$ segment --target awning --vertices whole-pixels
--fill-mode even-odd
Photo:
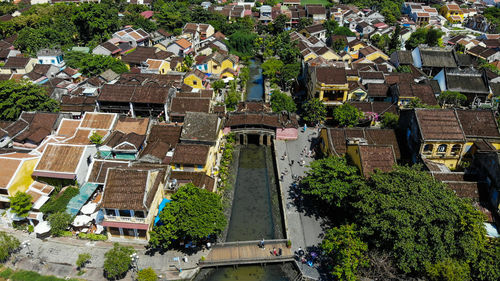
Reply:
[[[81,210],[82,213],[88,215],[94,213],[97,207],[97,204],[95,203],[90,202],[82,207]]]
[[[51,230],[50,223],[49,225],[48,221],[42,221],[34,227],[34,232],[37,234],[43,234],[47,233]]]
[[[122,228],[133,229],[147,230],[149,229],[149,225],[148,224],[136,223],[121,222],[111,221],[103,221],[101,226],[110,227]]]
[[[76,216],[82,207],[88,200],[97,188],[99,184],[91,183],[85,183],[84,185],[79,188],[79,194],[72,198],[69,202],[66,209],[66,212],[74,216]]]
[[[72,223],[72,225],[76,227],[85,226],[92,221],[92,218],[90,216],[86,215],[79,215],[78,217],[77,215]]]
[[[162,200],[159,206],[159,209],[158,214],[155,218],[154,223],[154,225],[157,225],[158,221],[159,223],[160,218],[160,214],[162,210],[163,210],[167,203],[171,202],[171,200],[165,198],[165,199]]]

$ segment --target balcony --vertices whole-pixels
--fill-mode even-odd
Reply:
[[[115,216],[105,215],[104,218],[105,220],[112,221],[122,222],[139,223],[146,223],[146,218],[130,217],[119,216]]]

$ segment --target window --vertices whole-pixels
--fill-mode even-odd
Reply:
[[[445,153],[447,149],[447,145],[446,144],[442,144],[438,146],[438,153],[444,154]]]
[[[118,236],[122,235],[120,233],[120,229],[115,227],[109,227],[109,231],[112,236]]]
[[[457,155],[459,154],[461,149],[461,145],[457,144],[456,144],[452,146],[451,153],[453,155]]]
[[[55,60],[52,59],[51,62],[53,65],[55,62]]]
[[[427,144],[424,146],[423,153],[426,154],[432,154],[433,149],[433,145],[431,144]]]
[[[193,85],[197,85],[197,81],[195,80],[193,80]]]
[[[106,209],[105,212],[106,210],[106,215],[109,216],[115,216],[116,214],[114,209]]]
[[[137,237],[142,238],[146,238],[146,234],[147,232],[146,230],[138,229],[137,232]]]
[[[0,189],[0,194],[5,195],[9,195],[8,190],[6,189],[2,189],[4,188]]]
[[[43,60],[40,59],[39,62],[39,64],[43,64]]]
[[[134,212],[135,216],[135,217],[140,218],[144,218],[145,216],[144,211],[136,211]]]
[[[125,217],[131,217],[131,213],[130,210],[119,210],[119,212],[120,216]]]
[[[197,168],[198,170],[202,170],[203,169],[203,165],[197,165]]]

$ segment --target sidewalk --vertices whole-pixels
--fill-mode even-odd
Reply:
[[[284,212],[287,220],[287,237],[292,241],[292,250],[296,252],[300,246],[305,252],[313,250],[320,244],[322,240],[320,236],[323,232],[321,225],[322,221],[311,215],[307,215],[297,207],[295,197],[291,186],[293,182],[292,175],[300,176],[304,176],[308,165],[314,159],[304,156],[300,156],[303,149],[309,150],[310,144],[309,139],[315,136],[315,130],[309,127],[305,133],[299,127],[299,136],[297,140],[289,141],[283,141],[277,140],[275,143],[276,160],[278,167],[278,177],[284,171],[289,171],[280,182],[282,190],[282,196],[284,200],[285,208]],[[317,280],[321,279],[316,263],[313,267],[297,262],[298,265],[303,275],[312,279]],[[301,158],[305,161],[305,165],[299,166]],[[281,158],[286,152],[287,157],[283,160]],[[294,164],[290,165],[293,159]]]
[[[21,241],[29,240],[31,244],[30,248],[33,252],[33,257],[28,257],[27,253],[29,249],[22,249],[19,253],[12,255],[10,266],[15,268],[36,271],[45,275],[55,275],[63,278],[68,276],[74,278],[81,278],[89,280],[104,280],[102,267],[104,263],[104,254],[113,247],[113,242],[96,242],[67,237],[51,238],[45,240],[37,239],[34,235],[0,226],[0,231],[8,232],[12,234]],[[174,261],[175,256],[181,258],[187,255],[178,251],[169,251],[164,254],[146,255],[146,250],[144,246],[125,242],[120,244],[134,247],[139,256],[138,263],[138,268],[141,269],[151,267],[155,270],[157,274],[162,276],[161,280],[169,280],[190,279],[198,272],[197,263],[202,255],[207,255],[207,250],[200,251],[195,254],[188,256],[188,262]],[[89,253],[92,255],[91,262],[85,267],[86,273],[80,276],[77,275],[75,263],[80,253]],[[129,271],[127,275],[123,280],[132,280],[133,271]],[[179,266],[183,269],[179,274],[178,270]],[[18,261],[14,264],[11,262]]]

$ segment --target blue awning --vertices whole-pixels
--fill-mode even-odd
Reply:
[[[171,202],[171,200],[164,198],[161,202],[159,206],[159,208],[158,215],[156,216],[154,221],[154,225],[157,225],[158,221],[159,223],[160,218],[160,214],[162,210],[163,210],[167,203]]]
[[[76,216],[82,207],[88,200],[92,195],[97,188],[99,184],[91,183],[86,183],[80,187],[79,190],[79,194],[72,198],[69,202],[66,209],[66,212],[74,216]]]

